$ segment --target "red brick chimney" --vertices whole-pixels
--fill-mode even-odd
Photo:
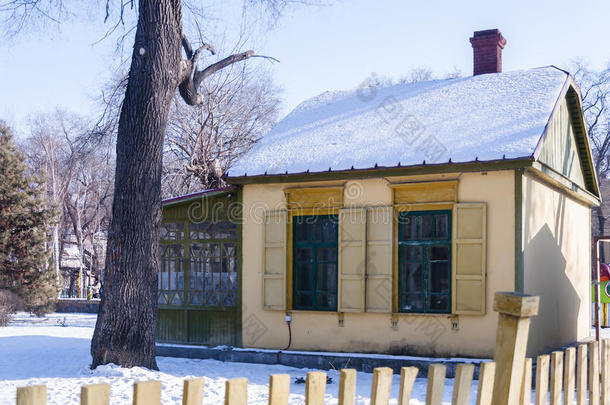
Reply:
[[[502,50],[506,44],[506,40],[498,29],[491,29],[489,30],[475,31],[473,37],[469,38],[473,48],[473,55],[474,75],[490,73],[497,73],[502,72]]]

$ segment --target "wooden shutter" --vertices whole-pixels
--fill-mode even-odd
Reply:
[[[287,245],[286,241],[287,227],[287,211],[270,211],[265,213],[264,224],[264,237],[263,292],[263,301],[264,309],[271,310],[286,310],[286,257]]]
[[[452,269],[452,306],[454,314],[479,315],[485,314],[486,288],[486,203],[460,203],[454,205],[453,214],[453,246]]]
[[[392,294],[393,288],[392,283],[393,265],[393,207],[375,207],[367,209],[367,244],[366,261],[367,265],[366,270],[366,311],[371,312],[392,312]]]
[[[338,232],[339,236],[338,245],[339,254],[338,261],[338,308],[339,312],[363,312],[365,299],[364,295],[365,287],[364,283],[365,267],[365,254],[366,248],[365,244],[366,230],[366,209],[362,208],[349,208],[339,210],[339,227]]]

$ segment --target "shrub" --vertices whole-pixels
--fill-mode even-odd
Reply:
[[[0,326],[7,326],[11,319],[11,315],[15,312],[23,309],[23,300],[16,294],[10,291],[6,290],[0,290]]]

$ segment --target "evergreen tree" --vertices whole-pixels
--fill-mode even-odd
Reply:
[[[9,290],[22,298],[26,310],[41,315],[53,310],[58,292],[55,273],[50,265],[51,250],[47,231],[55,219],[56,215],[55,210],[49,207],[44,198],[44,185],[39,178],[28,175],[24,157],[13,142],[13,136],[8,128],[0,121],[0,290]]]

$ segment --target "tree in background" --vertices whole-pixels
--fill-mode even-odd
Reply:
[[[580,86],[582,98],[582,106],[591,145],[595,167],[600,181],[600,191],[602,195],[602,205],[592,208],[592,231],[594,236],[605,235],[609,231],[606,226],[610,208],[610,181],[608,177],[610,170],[610,69],[594,70],[581,63],[576,63],[571,69],[576,82]],[[600,260],[606,261],[603,243],[600,250]]]
[[[88,274],[101,275],[106,232],[110,217],[110,203],[112,196],[113,172],[113,162],[104,148],[100,148],[98,143],[92,142],[94,126],[87,120],[77,115],[61,110],[48,114],[37,114],[30,119],[30,134],[22,143],[31,169],[37,176],[44,179],[47,199],[49,204],[58,207],[58,220],[52,228],[53,256],[56,274],[61,270],[66,295],[70,296],[74,293],[81,297],[86,296],[85,285]],[[78,250],[78,258],[70,258],[75,263],[65,263],[65,246],[75,245]]]
[[[187,106],[178,95],[174,99],[170,112],[164,150],[163,171],[163,197],[185,194],[203,189],[224,186],[222,176],[234,161],[250,149],[271,127],[276,122],[280,103],[278,90],[267,71],[244,65],[239,68],[227,69],[211,78],[202,85],[202,92],[206,94],[203,105],[195,107]]]
[[[275,84],[269,71],[258,66],[243,65],[239,66],[234,65],[217,73],[202,84],[202,93],[206,94],[204,103],[199,106],[188,106],[178,94],[174,97],[170,111],[163,151],[162,187],[162,197],[167,198],[225,185],[222,176],[234,161],[250,149],[277,121],[280,104],[280,88]],[[117,73],[105,84],[99,102],[103,111],[93,131],[99,135],[113,138],[116,134],[118,119],[128,75]]]
[[[183,26],[183,4],[181,0],[145,0],[122,2],[106,1],[106,10],[119,3],[121,22],[127,7],[133,9],[138,14],[127,84],[118,123],[116,151],[116,164],[111,223],[109,227],[104,276],[105,283],[95,329],[91,345],[92,369],[102,364],[114,363],[125,367],[142,366],[156,370],[155,345],[157,310],[158,244],[161,214],[162,153],[171,105],[177,90],[188,106],[204,105],[206,94],[201,92],[201,84],[211,76],[229,66],[257,56],[251,51],[235,53],[211,63],[204,63],[205,54],[216,54],[214,47],[202,40],[194,47]],[[0,6],[0,13],[14,25],[28,19],[28,15],[41,16],[55,15],[66,8],[62,1],[48,0],[9,0]],[[260,6],[272,15],[279,15],[287,3],[301,3],[307,0],[244,0],[245,5]],[[193,10],[192,3],[185,3],[187,10]],[[49,7],[61,11],[50,12]]]
[[[24,157],[13,142],[13,137],[9,129],[0,121],[0,289],[10,291],[22,297],[25,309],[39,315],[53,311],[57,295],[56,275],[50,262],[52,249],[48,232],[55,220],[56,215],[55,210],[49,207],[45,201],[44,186],[40,178],[28,175]]]

